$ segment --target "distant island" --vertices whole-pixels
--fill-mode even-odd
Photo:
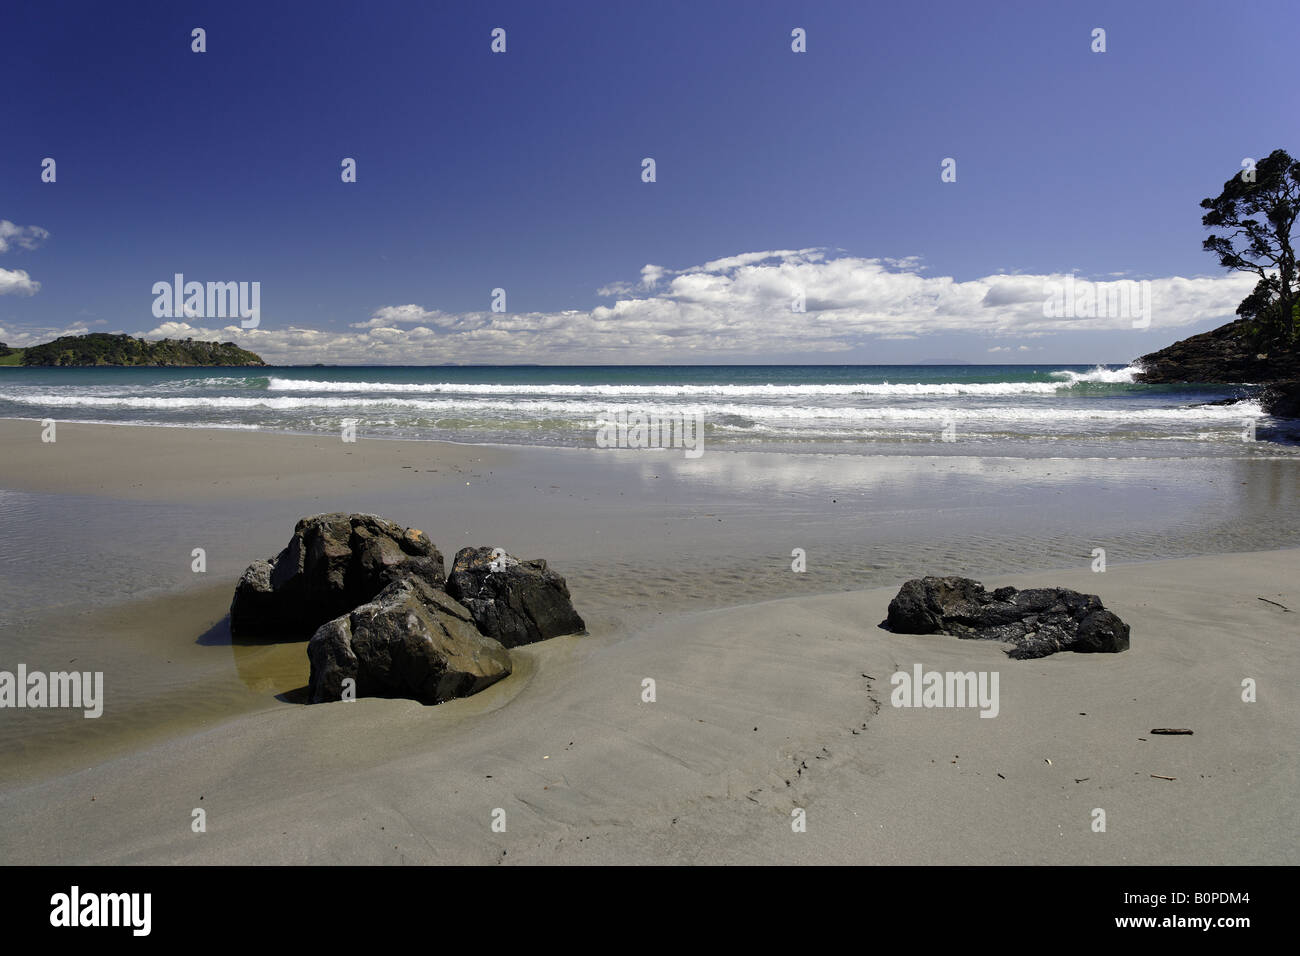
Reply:
[[[165,339],[149,341],[123,334],[90,333],[82,335],[60,337],[50,342],[22,349],[13,349],[0,342],[0,365],[32,367],[144,366],[167,367],[216,366],[262,366],[266,364],[258,355],[240,348],[233,342],[219,343],[202,341]]]

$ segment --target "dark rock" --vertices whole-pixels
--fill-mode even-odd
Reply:
[[[442,556],[423,532],[404,528],[373,515],[333,513],[300,519],[289,544],[272,560],[252,563],[240,578],[230,610],[231,635],[236,639],[259,638],[308,639],[320,625],[369,601],[395,580],[416,577],[439,589],[444,586],[444,565]]]
[[[1300,353],[1293,349],[1274,349],[1263,353],[1249,334],[1248,320],[1237,320],[1214,330],[1189,337],[1158,351],[1143,356],[1133,363],[1142,370],[1134,375],[1136,381],[1148,384],[1204,383],[1208,384],[1261,383],[1300,379]]]
[[[420,577],[408,577],[386,586],[374,600],[322,625],[311,638],[307,648],[310,661],[309,702],[318,703],[341,700],[345,678],[354,679],[356,697],[410,698],[430,705],[474,694],[511,673],[509,653],[500,643],[478,632],[467,609]]]
[[[1114,653],[1129,649],[1129,626],[1103,607],[1099,597],[1061,588],[1026,589],[1000,588],[989,594],[979,582],[959,577],[927,577],[906,582],[889,605],[888,616],[882,627],[897,633],[922,634],[942,633],[966,639],[997,640],[1014,645],[1008,653],[1014,659],[1040,658],[1059,651]]]
[[[519,561],[501,550],[493,548],[463,548],[456,554],[447,583],[447,593],[467,607],[480,631],[510,648],[560,635],[586,631],[585,623],[573,607],[564,577],[549,569],[545,560]]]
[[[1264,413],[1277,418],[1300,419],[1300,381],[1288,381],[1269,384],[1260,393],[1259,400]]]
[[[1200,402],[1189,405],[1188,407],[1222,407],[1231,406],[1248,402],[1252,400],[1249,395],[1238,395],[1238,396],[1201,403]]]
[[[269,622],[277,617],[277,603],[271,584],[271,577],[274,567],[270,560],[258,560],[249,565],[238,581],[230,612],[232,636],[235,636],[237,619],[239,636],[246,636],[260,629],[260,622]]]
[[[541,560],[521,562],[495,548],[466,548],[456,555],[454,582],[445,580],[443,558],[426,535],[371,515],[334,513],[300,519],[288,544],[274,559],[253,562],[239,579],[229,617],[232,638],[307,639],[311,667],[308,700],[314,703],[342,699],[346,679],[355,681],[355,696],[401,697],[432,704],[478,692],[511,672],[508,647],[585,630],[585,624],[572,606],[566,582]]]

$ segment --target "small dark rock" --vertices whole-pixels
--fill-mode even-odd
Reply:
[[[1063,588],[1017,589],[1005,586],[990,593],[978,582],[962,577],[927,577],[906,582],[889,605],[888,616],[882,627],[897,633],[924,634],[942,633],[965,639],[1002,641],[1014,645],[1008,653],[1014,659],[1040,658],[1062,650],[1086,653],[1114,653],[1129,649],[1130,627],[1103,606],[1099,598]]]
[[[1244,403],[1251,400],[1246,396],[1236,396],[1230,398],[1220,399],[1208,402],[1198,403],[1189,407],[1226,407]]]

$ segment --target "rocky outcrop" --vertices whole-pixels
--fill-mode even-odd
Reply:
[[[565,580],[542,560],[519,561],[497,548],[466,548],[457,553],[452,580],[445,580],[443,557],[425,534],[372,515],[335,513],[300,519],[289,543],[274,559],[254,561],[240,577],[230,611],[230,628],[233,639],[306,640],[310,666],[308,702],[320,703],[368,696],[410,698],[430,705],[476,693],[512,672],[508,648],[586,629],[572,604]]]
[[[468,609],[480,631],[510,648],[557,636],[585,631],[586,625],[573,607],[565,579],[548,568],[546,560],[519,561],[498,548],[462,548],[456,555],[447,583],[447,592]]]
[[[1262,390],[1259,396],[1260,405],[1266,414],[1277,418],[1300,419],[1300,381],[1291,381],[1271,383]]]
[[[1245,320],[1237,320],[1214,330],[1189,337],[1138,359],[1134,363],[1141,371],[1134,375],[1135,381],[1148,384],[1203,383],[1211,384],[1256,384],[1300,379],[1300,353],[1293,349],[1263,353],[1254,345],[1248,333],[1249,323]]]
[[[882,627],[899,634],[946,634],[965,639],[994,640],[1013,645],[1007,654],[1014,659],[1040,658],[1061,651],[1088,653],[1116,653],[1130,648],[1130,627],[1103,606],[1099,597],[1061,588],[1017,589],[1005,586],[990,593],[977,581],[959,577],[927,577],[906,582],[889,605],[888,616]]]
[[[511,673],[510,657],[503,644],[480,633],[466,608],[421,578],[409,577],[386,586],[375,599],[319,627],[307,645],[310,662],[309,701],[314,704],[339,700],[344,697],[344,680],[351,679],[355,697],[410,698],[430,705],[476,693]]]
[[[387,585],[404,578],[418,578],[441,590],[444,585],[444,558],[423,531],[404,528],[373,515],[336,513],[319,515],[299,520],[289,543],[274,559],[255,562],[241,575],[230,610],[230,626],[233,639],[263,638],[308,639],[321,624],[375,598]]]

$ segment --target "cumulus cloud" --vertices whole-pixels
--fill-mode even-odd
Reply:
[[[598,295],[605,297],[634,294],[653,290],[662,278],[672,274],[671,270],[652,264],[647,264],[641,268],[641,279],[637,283],[622,281],[614,282],[598,289]]]
[[[0,268],[0,295],[10,294],[25,295],[34,295],[40,288],[40,283],[31,279],[28,273],[23,270],[9,270]]]
[[[278,326],[273,315],[265,311],[258,329],[206,323],[202,318],[170,320],[146,332],[146,336],[233,341],[277,363],[403,364],[408,363],[610,363],[780,360],[787,356],[835,355],[886,340],[918,339],[938,332],[986,335],[990,351],[1025,352],[1024,341],[1065,332],[1133,330],[1132,317],[1045,316],[1045,301],[1069,276],[1003,273],[965,280],[926,274],[919,260],[859,258],[817,249],[748,252],[681,269],[649,265],[613,295],[614,301],[588,310],[496,313],[484,311],[454,313],[415,303],[386,305],[341,331]],[[1213,319],[1226,320],[1253,286],[1251,277],[1233,274],[1220,277],[1169,277],[1149,279],[1141,300],[1150,304],[1150,329],[1172,329]],[[801,296],[805,312],[792,309]]]
[[[49,231],[37,226],[19,226],[7,220],[0,220],[0,253],[4,253],[15,247],[30,250],[37,248],[49,235]]]
[[[47,342],[62,336],[80,335],[85,334],[89,331],[88,327],[82,324],[74,324],[63,328],[47,327],[33,327],[5,329],[0,329],[0,340],[6,343],[9,347],[22,348]]]
[[[0,253],[6,253],[16,248],[30,250],[37,248],[49,235],[49,231],[37,226],[19,226],[7,220],[0,219]],[[34,295],[41,287],[40,283],[30,278],[29,274],[23,270],[11,270],[0,268],[0,295],[12,294],[19,295]]]
[[[415,304],[398,306],[387,306],[377,310],[368,320],[351,324],[350,328],[368,329],[399,326],[404,324],[419,325],[438,321],[443,313],[426,310]]]

